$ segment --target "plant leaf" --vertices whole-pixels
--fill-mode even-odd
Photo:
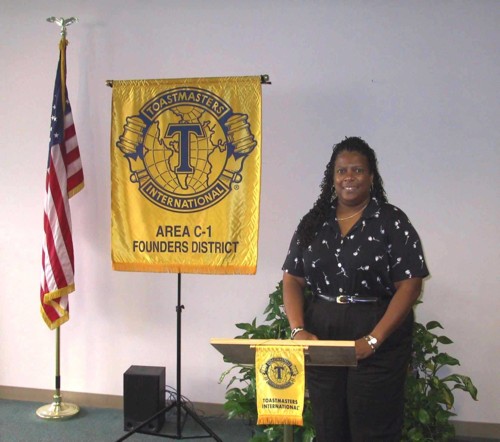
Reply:
[[[418,418],[419,422],[423,424],[427,424],[430,422],[430,418],[429,414],[426,410],[421,408],[418,412]]]
[[[474,400],[477,400],[477,389],[470,378],[470,377],[458,374],[453,374],[443,378],[443,382],[455,382],[455,383],[452,389],[457,389],[465,391],[469,393]]]
[[[439,328],[444,329],[438,321],[431,321],[426,324],[426,328],[427,330],[431,330],[437,328]]]
[[[236,327],[243,330],[250,330],[252,328],[252,324],[246,323],[239,323],[235,324]]]
[[[449,338],[446,336],[439,336],[437,339],[439,343],[444,344],[450,344],[454,342]]]
[[[442,366],[447,365],[451,365],[453,366],[460,365],[459,360],[449,355],[446,353],[439,353],[434,359],[436,363]]]

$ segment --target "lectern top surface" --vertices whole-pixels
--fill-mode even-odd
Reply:
[[[272,345],[277,346],[300,346],[304,348],[304,352],[306,365],[337,366],[356,366],[357,364],[354,345],[354,341],[310,340],[243,339],[212,338],[209,343],[222,353],[227,361],[235,364],[250,365],[255,363],[255,348],[258,346]]]

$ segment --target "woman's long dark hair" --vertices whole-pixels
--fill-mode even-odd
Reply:
[[[334,146],[332,155],[324,173],[324,176],[320,186],[321,191],[318,198],[308,213],[302,218],[297,229],[297,232],[300,243],[304,246],[309,245],[312,241],[317,230],[325,221],[329,213],[331,213],[332,202],[336,197],[334,186],[334,167],[337,156],[342,152],[356,152],[363,155],[367,158],[370,173],[373,173],[373,187],[370,194],[371,197],[375,197],[380,202],[387,202],[387,197],[383,185],[383,181],[378,170],[378,164],[375,152],[365,141],[358,137],[347,137],[342,141]]]

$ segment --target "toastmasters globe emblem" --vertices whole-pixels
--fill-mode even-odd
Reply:
[[[264,377],[267,384],[276,389],[285,389],[293,385],[298,372],[297,367],[288,359],[281,357],[274,357],[270,359],[260,367],[260,372]]]
[[[140,191],[147,199],[163,209],[176,212],[193,212],[202,210],[215,205],[230,193],[242,180],[243,161],[251,154],[257,144],[251,131],[247,115],[233,112],[228,103],[208,90],[191,87],[181,87],[164,91],[143,105],[138,114],[127,117],[123,132],[116,144],[128,162],[131,174],[130,181],[137,184]]]

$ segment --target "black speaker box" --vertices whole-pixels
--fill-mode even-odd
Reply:
[[[165,408],[165,367],[141,366],[132,365],[124,374],[124,430],[129,431],[143,422],[147,420],[156,413]],[[161,414],[139,431],[143,433],[159,432],[165,421],[165,415]]]

